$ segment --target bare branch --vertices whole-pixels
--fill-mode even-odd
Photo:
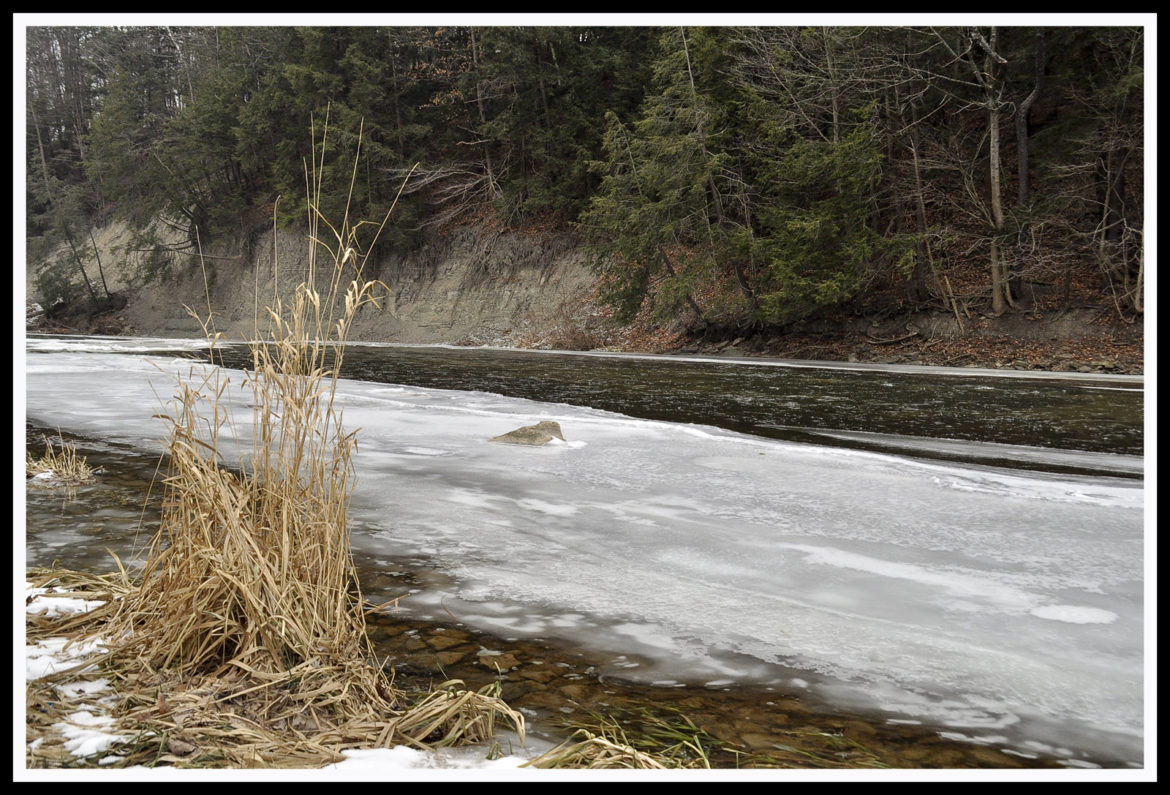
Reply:
[[[1009,62],[998,54],[985,39],[980,31],[976,28],[970,28],[970,35],[992,59],[1005,66]]]

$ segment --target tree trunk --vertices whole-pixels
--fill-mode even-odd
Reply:
[[[99,270],[99,274],[107,300],[111,297],[104,274],[104,270],[101,263],[99,250],[93,237],[92,230],[89,234],[91,240],[91,244],[94,250],[96,262]]]
[[[1130,154],[1128,150],[1111,150],[1100,155],[1098,162],[1099,178],[1102,192],[1101,207],[1101,218],[1096,231],[1098,259],[1111,285],[1121,278],[1123,293],[1128,296],[1131,291],[1129,259],[1124,243],[1126,220],[1125,206],[1126,198],[1125,166]]]
[[[992,218],[991,255],[992,307],[995,316],[1003,315],[1007,308],[1007,285],[1004,275],[1003,259],[1000,240],[1004,221],[1000,180],[1000,110],[998,104],[994,102],[989,106],[990,148],[990,183]]]
[[[1025,209],[1030,201],[1028,120],[1030,111],[1040,93],[1044,68],[1045,53],[1043,31],[1038,31],[1035,36],[1035,56],[1034,87],[1024,100],[1020,102],[1017,108],[1015,121],[1016,133],[1018,177],[1019,187],[1018,192],[1017,207]]]
[[[476,102],[481,125],[486,125],[486,114],[484,108],[482,93],[482,81],[478,79],[479,65],[474,30],[470,30],[470,39],[473,69],[477,72],[476,89]],[[490,199],[495,199],[497,195],[495,174],[494,176],[489,143],[485,143],[483,150],[488,189]]]
[[[99,299],[93,286],[85,270],[80,256],[74,243],[71,233],[63,216],[58,217],[62,228],[74,257],[74,259],[81,274],[91,298],[92,303],[96,307]]]
[[[977,29],[972,29],[971,37],[984,51],[985,55],[983,72],[976,71],[976,76],[985,89],[989,131],[989,179],[991,214],[990,262],[992,298],[992,311],[995,316],[1002,315],[1012,302],[1008,289],[1001,239],[1004,222],[1001,183],[1000,123],[1002,106],[1002,82],[996,78],[996,66],[1007,63],[996,51],[998,32],[993,26],[990,31],[990,41],[986,40]]]
[[[395,123],[395,133],[397,145],[397,154],[400,160],[405,159],[405,153],[400,105],[401,99],[401,92],[399,85],[397,67],[397,59],[391,56],[390,60],[392,81],[391,85]]]
[[[754,313],[759,304],[737,257],[732,262],[737,284],[742,294],[749,300]],[[718,225],[722,228],[725,223],[725,218],[722,199],[712,173],[708,168],[707,173],[708,190],[710,191]],[[680,29],[681,37],[686,60],[692,100],[698,119],[698,104],[697,93],[686,38],[685,29]],[[706,163],[711,159],[706,146],[701,120],[696,123],[696,130],[702,154]],[[707,222],[708,235],[712,258],[716,258],[712,228],[708,217]]]
[[[1138,268],[1133,300],[1134,311],[1140,314],[1144,314],[1144,245],[1139,247],[1138,260]]]
[[[676,278],[677,273],[663,247],[659,245],[658,250],[664,266],[668,274],[672,278]],[[694,314],[695,322],[698,322],[702,317],[702,311],[690,292],[686,292],[685,300]]]
[[[1034,87],[1025,99],[1017,107],[1015,122],[1017,154],[1018,193],[1016,206],[1022,217],[1026,215],[1030,202],[1030,190],[1029,169],[1030,163],[1028,125],[1029,113],[1041,90],[1045,56],[1043,31],[1037,31],[1035,35],[1035,72]],[[1008,288],[1010,295],[1017,297],[1022,296],[1022,270],[1021,253],[1024,249],[1031,226],[1024,219],[1020,224],[1016,245],[1016,252],[1013,258]]]
[[[832,129],[831,141],[839,144],[840,138],[839,128],[840,124],[839,99],[837,87],[837,80],[831,56],[830,47],[829,29],[822,26],[822,37],[824,42],[826,65],[829,76],[829,86],[831,105]]]
[[[911,148],[915,190],[915,212],[917,229],[922,238],[922,249],[927,264],[943,297],[944,305],[949,302],[958,320],[961,332],[963,323],[959,315],[959,310],[953,292],[946,288],[940,278],[927,234],[927,224],[924,191],[921,175],[917,136],[917,128],[911,131]],[[915,124],[917,119],[915,113]]]

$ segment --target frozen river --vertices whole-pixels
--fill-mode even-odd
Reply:
[[[472,625],[510,637],[560,637],[650,661],[621,675],[661,683],[763,682],[807,691],[831,702],[1016,752],[1061,756],[1071,765],[1143,765],[1145,649],[1144,489],[1140,454],[1070,449],[1039,451],[1031,446],[963,439],[918,439],[879,433],[879,444],[907,454],[770,437],[703,424],[642,418],[581,405],[504,396],[496,393],[343,379],[339,392],[346,428],[359,429],[355,492],[350,512],[355,549],[374,555],[422,557],[449,576],[445,585],[416,593],[402,605],[419,616],[443,610]],[[52,351],[50,342],[29,341],[26,368],[26,417],[42,426],[156,451],[166,428],[152,417],[173,392],[173,373],[193,365],[148,352],[114,355],[103,350],[133,351],[134,341],[94,341]],[[490,443],[489,438],[541,420],[559,421],[566,441],[537,448]],[[1060,460],[1064,473],[968,463],[989,458]],[[825,437],[875,436],[864,429],[819,428]],[[957,461],[925,455],[940,446]],[[231,397],[241,408],[250,394]]]

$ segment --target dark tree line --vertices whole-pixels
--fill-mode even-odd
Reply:
[[[85,283],[96,299],[87,229],[117,216],[135,223],[164,222],[184,231],[190,243],[280,215],[286,223],[301,217],[305,160],[313,155],[308,125],[328,117],[335,156],[325,161],[325,214],[339,213],[353,181],[352,216],[381,217],[414,167],[386,245],[407,245],[428,229],[490,213],[506,226],[551,220],[576,229],[596,250],[606,298],[627,318],[649,306],[662,318],[743,327],[792,323],[827,308],[878,300],[966,313],[968,306],[999,313],[1028,307],[1037,284],[1066,291],[1075,273],[1094,273],[1123,314],[1143,311],[1143,32],[1142,28],[538,27],[181,28],[176,27],[33,27],[27,30],[27,233],[33,258],[66,243],[71,253],[58,270],[61,283]]]

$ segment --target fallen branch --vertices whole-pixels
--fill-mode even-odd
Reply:
[[[916,329],[901,337],[890,339],[879,339],[874,337],[867,332],[866,337],[869,342],[880,345],[889,345],[903,342],[919,335],[919,331]]]

